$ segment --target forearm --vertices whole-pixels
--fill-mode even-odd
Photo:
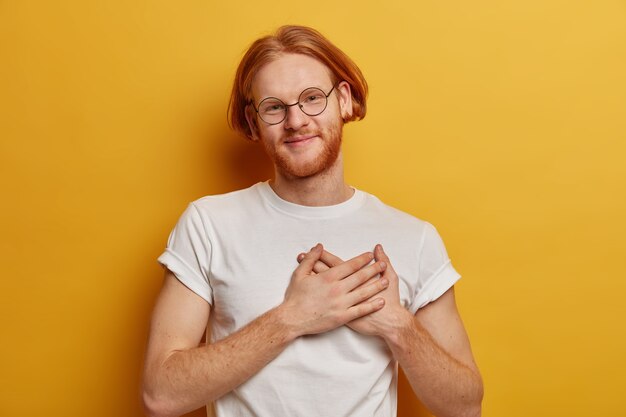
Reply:
[[[466,364],[451,355],[440,347],[424,327],[408,312],[402,319],[397,321],[398,325],[385,339],[394,357],[402,368],[415,393],[429,410],[439,417],[480,417],[483,392],[482,378],[474,364]]]
[[[312,269],[324,249],[318,243],[304,258],[293,274],[282,303],[223,340],[201,347],[196,347],[210,314],[207,304],[178,281],[172,274],[168,275],[154,311],[146,359],[143,394],[145,407],[151,416],[177,416],[201,406],[224,395],[249,379],[276,357],[295,339],[301,335],[323,333],[381,309],[384,305],[384,300],[372,297],[386,288],[380,281],[361,287],[363,283],[380,273],[385,267],[381,262],[370,263],[374,255],[367,252],[312,278]]]
[[[149,413],[155,416],[177,416],[203,406],[229,392],[249,379],[285,349],[296,336],[293,330],[284,323],[280,307],[267,312],[230,336],[215,343],[171,353],[166,359],[147,368],[145,377],[144,400]]]

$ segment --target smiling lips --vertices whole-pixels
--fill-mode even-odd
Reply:
[[[316,135],[313,134],[309,135],[303,135],[291,137],[287,139],[284,143],[289,144],[298,144],[307,142],[312,139],[318,136]]]

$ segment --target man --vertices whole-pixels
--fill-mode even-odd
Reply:
[[[159,260],[166,268],[164,285],[154,310],[146,359],[143,396],[147,412],[155,416],[176,416],[215,401],[217,416],[396,416],[397,365],[401,365],[419,399],[437,416],[480,416],[483,384],[455,304],[453,285],[459,278],[435,229],[427,223],[389,207],[372,196],[346,185],[340,149],[343,123],[365,117],[367,85],[357,66],[317,31],[304,27],[289,26],[280,28],[274,35],[259,39],[248,49],[237,71],[230,106],[231,126],[262,145],[275,166],[275,179],[236,192],[202,198],[189,205],[170,236],[167,248]],[[210,344],[199,344],[210,320]]]

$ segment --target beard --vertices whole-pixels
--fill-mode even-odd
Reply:
[[[281,149],[282,143],[278,145],[274,145],[265,140],[261,140],[266,152],[274,164],[277,172],[288,178],[307,178],[325,172],[334,165],[338,158],[340,153],[342,140],[342,131],[343,125],[342,121],[338,121],[330,126],[317,132],[306,132],[308,131],[297,132],[298,135],[315,133],[322,142],[322,148],[314,158],[306,161],[297,160],[291,153],[284,149]]]

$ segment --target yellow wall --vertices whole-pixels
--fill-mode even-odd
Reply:
[[[346,128],[345,149],[348,181],[381,197],[384,201],[436,224],[455,264],[464,277],[457,290],[460,305],[486,385],[484,416],[615,416],[623,411],[626,340],[623,321],[626,316],[624,265],[626,226],[626,2],[617,0],[437,1],[333,1],[296,2],[126,1],[90,2],[71,0],[28,2],[0,1],[0,256],[4,274],[0,281],[0,416],[139,416],[138,385],[149,314],[163,274],[156,262],[169,232],[188,200],[246,186],[269,176],[268,166],[257,148],[229,132],[224,115],[233,71],[245,47],[256,37],[281,24],[293,22],[317,27],[359,62],[371,86],[368,118]],[[400,416],[423,415],[403,384]]]

